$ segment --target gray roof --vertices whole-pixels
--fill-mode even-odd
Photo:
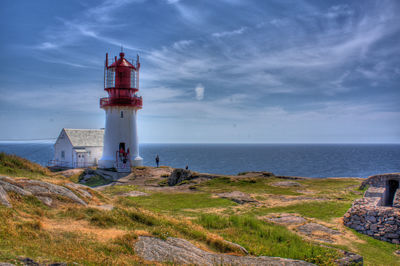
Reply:
[[[68,129],[64,128],[63,130],[64,130],[71,143],[73,147],[78,147],[99,146],[103,146],[104,129]]]

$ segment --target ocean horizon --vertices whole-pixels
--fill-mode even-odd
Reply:
[[[299,176],[320,178],[331,177],[358,177],[365,178],[372,175],[384,173],[400,172],[400,144],[243,144],[219,144],[215,143],[199,144],[146,143],[140,145],[140,152],[145,166],[155,166],[154,159],[158,153],[161,164],[177,168],[184,168],[187,164],[190,170],[201,172],[220,174],[235,175],[241,172],[252,171],[267,171],[279,175]],[[0,152],[4,152],[17,155],[42,165],[46,167],[48,161],[52,159],[54,151],[53,142],[4,142],[0,143]]]

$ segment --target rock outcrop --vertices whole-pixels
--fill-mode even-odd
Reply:
[[[198,176],[193,175],[193,172],[189,170],[177,168],[177,169],[174,170],[168,178],[168,182],[167,180],[169,186],[173,186],[182,182],[186,180],[190,180],[195,178]]]
[[[23,196],[28,196],[33,195],[45,204],[49,206],[53,203],[53,198],[57,198],[57,196],[61,196],[66,198],[70,200],[75,203],[83,205],[87,205],[87,203],[80,198],[69,189],[68,188],[50,183],[37,180],[21,179],[13,179],[8,177],[0,176],[0,203],[8,207],[11,207],[8,197],[7,192],[13,192]],[[80,192],[87,196],[92,196],[86,191],[80,187],[75,187]],[[74,184],[69,186],[74,187]],[[85,191],[86,193],[82,192]]]
[[[258,203],[258,201],[253,198],[249,195],[245,193],[238,191],[232,191],[234,192],[229,192],[221,193],[217,194],[218,197],[228,199],[233,201],[239,204],[252,203]]]
[[[223,254],[217,254],[201,250],[189,242],[183,239],[169,237],[165,240],[153,237],[141,236],[135,246],[135,253],[144,259],[148,261],[165,262],[180,265],[184,264],[185,265],[280,265],[315,265],[304,261],[280,258],[276,257],[270,257],[262,256],[258,257],[248,256],[239,256]]]

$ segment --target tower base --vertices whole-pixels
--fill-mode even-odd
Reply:
[[[143,164],[143,158],[139,156],[136,157],[132,160],[131,158],[131,166],[142,166]]]

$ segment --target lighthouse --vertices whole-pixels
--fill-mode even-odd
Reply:
[[[100,98],[100,107],[105,110],[106,117],[105,122],[104,143],[102,156],[98,163],[99,168],[114,168],[119,172],[130,172],[130,166],[141,166],[143,160],[139,154],[139,149],[137,129],[137,111],[142,108],[142,98],[137,95],[139,88],[139,72],[140,66],[139,57],[138,55],[135,63],[132,59],[131,63],[125,58],[125,54],[121,52],[118,59],[115,55],[114,62],[108,66],[108,54],[106,54],[104,73],[104,90],[108,93],[108,97]]]

